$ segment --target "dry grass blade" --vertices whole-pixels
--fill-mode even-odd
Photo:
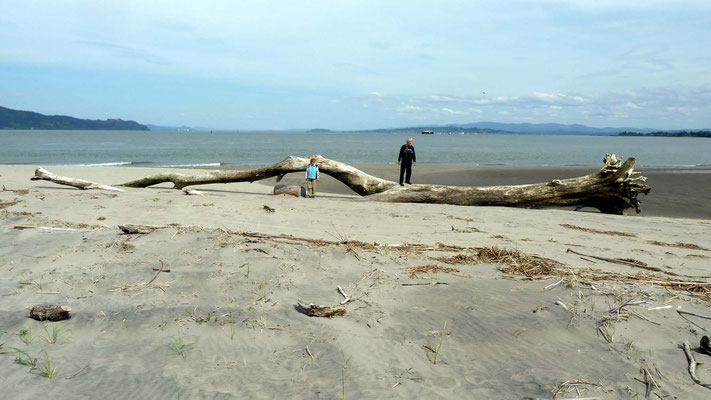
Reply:
[[[448,257],[433,257],[433,259],[452,265],[461,264],[475,264],[480,262],[479,257],[475,254],[458,254]]]
[[[9,207],[17,204],[22,201],[20,200],[15,200],[11,201],[5,202],[0,201],[0,209],[8,208]]]
[[[577,390],[581,387],[590,386],[597,387],[601,387],[602,385],[595,383],[590,382],[583,380],[575,380],[571,381],[567,381],[560,384],[553,392],[553,400],[557,399],[559,395],[567,393],[573,390]]]
[[[638,237],[634,234],[625,232],[615,231],[609,231],[587,228],[569,224],[560,224],[560,226],[570,229],[583,231],[593,233],[609,235],[617,236],[632,237]]]
[[[697,245],[689,243],[680,242],[672,243],[668,243],[657,241],[648,241],[648,243],[659,246],[671,247],[680,248],[709,251],[709,249],[701,247]]]
[[[535,255],[523,253],[517,250],[507,249],[502,249],[494,247],[479,248],[478,255],[479,259],[483,262],[495,264],[504,264],[508,266],[500,268],[500,271],[512,275],[519,275],[534,279],[542,279],[558,273],[558,268],[561,264],[554,260]]]
[[[458,269],[451,267],[446,267],[440,266],[433,264],[429,264],[429,265],[409,267],[405,269],[410,273],[411,276],[415,277],[419,274],[436,273],[440,272],[449,273],[458,273],[459,271]]]

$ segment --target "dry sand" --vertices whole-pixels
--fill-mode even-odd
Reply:
[[[33,166],[0,166],[0,249],[0,356],[0,397],[11,399],[48,398],[64,399],[287,398],[322,399],[346,398],[501,399],[590,397],[604,399],[644,397],[646,376],[639,368],[646,366],[660,388],[652,386],[652,398],[704,399],[711,391],[691,381],[681,344],[687,339],[693,350],[711,327],[711,320],[676,313],[676,309],[711,316],[708,286],[670,286],[669,281],[710,280],[711,224],[707,219],[657,217],[637,218],[568,211],[374,203],[350,195],[326,194],[310,199],[270,195],[272,182],[205,186],[202,196],[187,196],[166,186],[117,193],[80,190],[32,180]],[[52,172],[108,184],[131,180],[157,171],[143,168],[51,167]],[[533,273],[530,278],[502,270],[527,264],[514,253],[498,262],[483,262],[481,249],[491,247],[514,250],[555,260],[552,271]],[[354,299],[344,305],[347,315],[330,319],[306,316],[295,309],[298,300],[340,308],[339,285]],[[40,303],[62,304],[72,307],[72,319],[50,324],[29,319],[26,307]],[[57,373],[51,380],[15,361],[15,347],[42,361],[45,349]],[[145,235],[122,235],[116,225],[133,223],[168,226]],[[454,175],[455,168],[418,168],[417,182]],[[658,271],[576,255],[567,249],[591,256],[637,260]],[[711,371],[701,364],[697,373],[704,382],[711,382]],[[435,266],[441,271],[414,273],[409,268]],[[693,352],[698,362],[711,363],[711,355]],[[56,343],[48,343],[48,331],[60,328]],[[464,262],[450,265],[441,259],[458,255]],[[178,340],[189,345],[182,355],[173,348]],[[669,247],[662,244],[687,243],[686,247]],[[155,272],[161,265],[171,272]]]

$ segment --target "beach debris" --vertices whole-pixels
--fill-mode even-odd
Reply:
[[[562,283],[567,279],[563,277],[564,278],[560,278],[560,280],[555,283],[548,285],[545,288],[544,286],[544,290],[549,290],[557,286]]]
[[[10,201],[4,202],[0,201],[0,209],[8,208],[9,207],[17,204],[21,202],[23,200],[15,199]]]
[[[709,251],[709,249],[696,245],[696,244],[680,242],[670,243],[663,242],[657,241],[648,241],[648,243],[659,246],[682,248],[688,249],[697,250]]]
[[[662,268],[648,266],[647,264],[641,261],[629,258],[610,258],[591,255],[581,253],[568,248],[566,252],[603,261],[625,265],[663,273],[674,276],[678,276],[679,275],[671,271],[667,271],[660,269]]]
[[[463,276],[455,274],[461,271],[457,269],[452,267],[446,267],[433,264],[429,264],[422,266],[414,266],[405,268],[409,273],[411,277],[417,277],[417,274],[436,273],[440,272],[449,273],[456,276]]]
[[[125,225],[118,225],[118,228],[126,234],[147,234],[159,229],[166,228],[163,226],[141,225],[127,224]]]
[[[339,292],[344,298],[344,299],[340,304],[342,305],[346,303],[352,299],[344,292],[344,291],[340,285],[336,287]]]
[[[265,212],[269,213],[273,213],[277,210],[276,209],[271,207],[267,205],[263,205],[263,208]]]
[[[700,340],[700,349],[706,353],[706,354],[711,355],[711,340],[708,336],[704,335]]]
[[[644,379],[643,384],[644,382],[646,387],[645,390],[645,398],[649,400],[653,385],[657,390],[661,390],[659,386],[646,365],[641,365],[640,372],[644,375]]]
[[[580,389],[586,390],[588,386],[597,387],[603,387],[599,384],[583,380],[569,380],[564,382],[557,386],[553,393],[553,398],[554,400],[558,399],[558,396],[562,394],[566,394],[574,390],[575,390],[578,395],[577,400],[585,400],[582,398],[580,398]],[[588,397],[587,400],[595,399],[599,399],[599,397]]]
[[[306,315],[313,317],[321,317],[332,318],[336,316],[342,316],[346,314],[346,309],[344,308],[331,307],[322,305],[318,305],[311,303],[307,304],[298,299],[295,307],[298,311]]]
[[[685,340],[682,345],[678,346],[684,351],[688,362],[688,372],[692,380],[696,383],[707,388],[711,389],[711,383],[704,383],[697,377],[696,372],[696,368],[699,363],[695,359],[691,351],[690,347],[689,342]]]
[[[400,285],[403,286],[407,287],[411,286],[427,286],[444,285],[448,285],[448,283],[444,282],[430,282],[428,283],[404,283]]]
[[[38,304],[29,308],[30,313],[30,317],[36,320],[41,321],[47,320],[52,321],[59,321],[69,319],[70,315],[71,308],[67,306],[61,305]]]
[[[61,176],[56,175],[39,166],[35,171],[35,175],[30,180],[46,180],[57,184],[69,186],[84,190],[92,189],[96,189],[120,192],[124,192],[124,190],[111,186],[96,183],[84,180]]]
[[[648,307],[647,311],[660,310],[673,308],[672,307],[671,305],[667,305],[665,306],[661,306],[649,308]]]
[[[562,307],[567,311],[569,311],[568,307],[560,300],[556,300],[554,304],[558,305]]]
[[[637,235],[631,233],[616,231],[608,231],[589,228],[568,224],[558,224],[561,226],[569,229],[601,234],[617,236],[632,237],[637,237]]]
[[[182,189],[182,193],[183,192],[187,195],[203,195],[205,192],[194,189],[192,188],[186,187]]]
[[[681,307],[682,306],[678,306],[676,310],[677,313],[683,318],[692,324],[696,326],[704,331],[708,331],[704,327],[697,324],[691,320],[685,317],[685,315],[688,315],[711,320],[711,317],[691,312],[684,311],[680,309]]]
[[[273,195],[288,195],[296,197],[306,197],[306,189],[302,186],[290,185],[280,184],[276,184],[273,189]]]
[[[147,284],[150,285],[158,276],[161,272],[170,272],[170,270],[164,270],[164,262],[161,260],[159,260],[159,261],[161,265],[157,270],[156,274],[153,277]],[[156,270],[156,268],[153,268],[153,270]]]

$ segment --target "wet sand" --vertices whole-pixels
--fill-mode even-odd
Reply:
[[[690,168],[674,167],[648,167],[640,166],[635,169],[648,177],[647,183],[653,188],[647,196],[641,195],[642,211],[638,216],[666,216],[670,217],[711,219],[711,168],[705,167]],[[595,172],[600,167],[592,166],[479,166],[424,164],[420,163],[414,169],[412,183],[464,186],[484,186],[529,184],[576,177]],[[362,171],[381,178],[395,181],[399,180],[399,166],[392,164],[356,165]],[[316,190],[327,193],[354,194],[351,190],[336,180],[324,175]],[[284,177],[283,183],[302,185],[304,180],[298,173]],[[273,179],[264,182],[272,184],[277,183]],[[247,169],[247,167],[233,167],[237,169]]]

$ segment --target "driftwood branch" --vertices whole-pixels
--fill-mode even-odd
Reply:
[[[566,252],[572,253],[577,255],[591,258],[603,261],[625,265],[657,272],[661,272],[673,276],[680,276],[674,272],[662,270],[661,268],[648,266],[647,264],[640,261],[631,259],[611,258],[604,257],[586,254],[575,251],[568,248]]]
[[[416,184],[403,187],[394,182],[372,176],[344,163],[315,155],[320,172],[340,181],[356,193],[373,201],[416,203],[430,203],[475,206],[504,206],[528,208],[557,207],[573,206],[577,209],[588,207],[598,208],[602,213],[623,214],[630,208],[640,211],[640,203],[637,198],[640,193],[647,194],[651,188],[644,183],[645,179],[633,169],[636,160],[630,157],[624,163],[613,154],[608,154],[604,159],[604,165],[599,171],[586,176],[534,184],[484,187],[472,187]],[[312,158],[291,156],[271,166],[244,171],[211,171],[196,175],[188,175],[170,172],[153,175],[118,185],[126,187],[143,188],[170,181],[176,189],[199,185],[221,183],[252,182],[274,177],[278,180],[286,174],[304,171]],[[79,187],[74,185],[78,180],[63,178],[51,180],[56,183]],[[104,186],[81,180],[86,184],[85,188]]]
[[[711,384],[706,383],[702,383],[700,379],[696,376],[696,368],[699,363],[697,363],[691,351],[688,341],[684,341],[682,345],[680,346],[683,350],[686,356],[688,363],[689,363],[688,368],[688,372],[692,380],[696,383],[704,387],[711,389]]]
[[[111,186],[94,183],[89,181],[56,175],[40,167],[35,170],[35,174],[30,180],[46,180],[57,184],[69,186],[84,190],[93,189],[97,189],[121,192],[125,191],[124,190]]]

